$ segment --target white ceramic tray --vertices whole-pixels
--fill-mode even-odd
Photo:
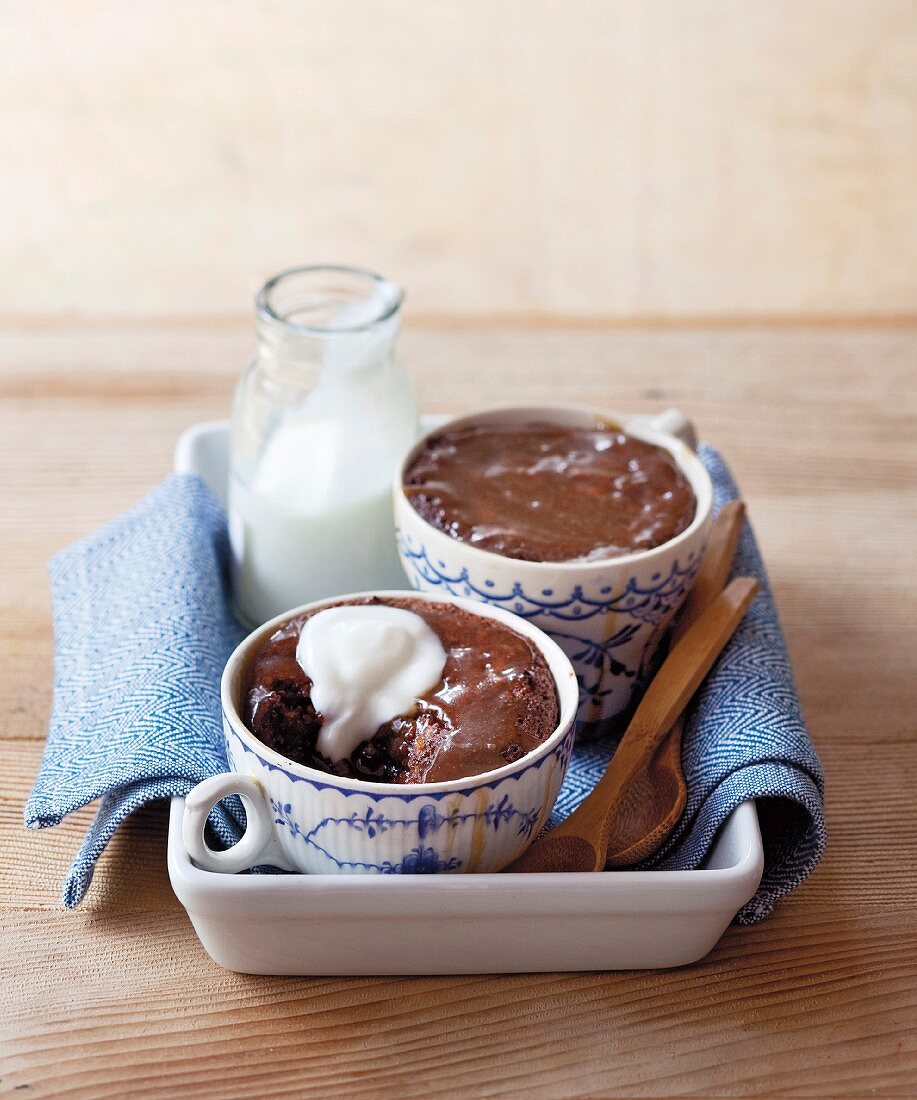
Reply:
[[[763,850],[754,803],[740,805],[723,828],[703,869],[692,871],[611,872],[600,874],[532,875],[483,874],[423,876],[225,875],[203,871],[191,862],[181,842],[182,798],[172,800],[168,844],[168,867],[174,892],[184,905],[206,951],[220,965],[244,973],[312,975],[445,974],[590,970],[675,967],[699,960],[711,950],[739,908],[754,895],[763,870]],[[200,474],[225,503],[228,460],[228,424],[219,420],[190,428],[177,442],[175,470]]]

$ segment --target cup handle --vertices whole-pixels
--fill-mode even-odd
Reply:
[[[649,428],[675,436],[693,450],[697,448],[697,437],[693,423],[678,408],[670,408],[655,416],[634,418],[640,423],[644,424]]]
[[[268,864],[289,871],[296,870],[284,854],[274,833],[274,823],[263,788],[253,777],[235,773],[222,773],[198,783],[186,796],[182,828],[182,837],[186,850],[195,863],[207,871],[233,874],[261,864]],[[216,851],[210,848],[205,839],[204,830],[209,815],[215,805],[224,798],[236,794],[242,799],[246,811],[247,825],[242,837],[233,847],[223,851]]]

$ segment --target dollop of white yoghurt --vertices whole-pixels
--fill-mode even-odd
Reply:
[[[316,747],[321,754],[335,763],[349,756],[361,742],[370,738],[382,724],[411,711],[418,696],[436,685],[441,679],[447,656],[438,636],[417,613],[380,604],[338,606],[320,611],[306,621],[297,644],[296,660],[312,682],[311,700],[323,719]]]

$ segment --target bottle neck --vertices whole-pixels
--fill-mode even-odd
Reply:
[[[400,324],[400,307],[403,295],[400,287],[373,274],[355,269],[332,267],[308,267],[285,272],[266,283],[256,298],[256,327],[263,361],[280,363],[290,370],[299,365],[311,374],[317,371],[341,374],[366,370],[389,362]]]

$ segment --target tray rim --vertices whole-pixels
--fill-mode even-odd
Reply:
[[[374,917],[419,916],[424,902],[440,914],[460,907],[466,915],[519,916],[520,912],[537,912],[538,916],[655,912],[665,907],[667,914],[720,912],[734,905],[734,913],[752,897],[761,879],[764,856],[756,810],[752,800],[739,805],[723,827],[717,845],[727,839],[740,850],[737,858],[727,866],[694,870],[622,871],[514,875],[498,873],[441,875],[346,875],[304,874],[230,875],[205,871],[192,862],[180,838],[184,798],[171,798],[168,838],[168,869],[175,894],[188,910],[202,915],[238,917],[253,906],[268,907],[274,916],[357,916]],[[496,899],[513,903],[493,912]]]
[[[261,915],[267,907],[275,916],[371,916],[420,915],[424,904],[429,905],[431,915],[449,909],[469,916],[518,917],[520,913],[563,916],[651,912],[676,917],[681,913],[721,913],[730,908],[733,914],[755,894],[763,872],[764,854],[755,802],[750,799],[737,807],[722,828],[710,852],[713,857],[727,840],[739,853],[728,865],[690,870],[615,871],[600,874],[586,873],[509,875],[493,874],[418,876],[330,875],[227,875],[202,870],[192,862],[181,841],[181,816],[185,799],[176,796],[171,800],[168,839],[168,870],[175,894],[190,914],[222,919]],[[175,444],[174,472],[203,475],[199,458],[203,447],[226,449],[230,420],[216,419],[193,424],[183,431]],[[450,419],[450,413],[421,416],[424,430]],[[221,500],[225,501],[225,487],[211,484]],[[503,904],[496,914],[493,903],[499,899]]]

